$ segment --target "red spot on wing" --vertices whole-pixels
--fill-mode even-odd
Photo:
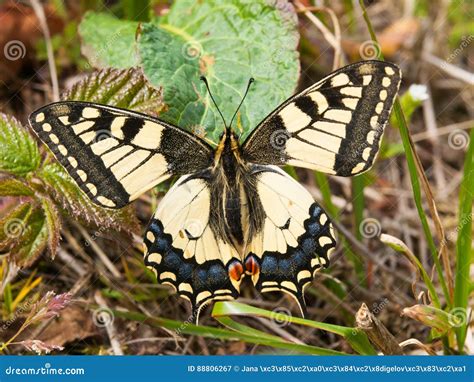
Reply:
[[[229,275],[233,280],[238,281],[240,280],[244,272],[243,266],[241,262],[239,261],[234,261],[229,265],[228,270]]]
[[[259,263],[258,262],[254,255],[249,255],[246,260],[245,263],[245,269],[247,274],[250,275],[255,275],[259,273],[260,269]]]

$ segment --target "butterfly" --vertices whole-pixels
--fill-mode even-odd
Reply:
[[[218,145],[214,147],[203,139],[167,122],[136,112],[94,103],[67,101],[48,104],[30,115],[31,127],[91,200],[102,207],[121,208],[161,182],[173,176],[180,177],[162,199],[147,228],[144,239],[146,247],[144,262],[155,274],[159,283],[171,285],[180,296],[191,301],[195,322],[203,306],[214,300],[238,299],[242,279],[248,275],[259,292],[282,291],[294,298],[305,316],[304,288],[312,281],[317,271],[329,265],[329,259],[336,245],[334,229],[328,216],[307,190],[279,167],[289,165],[311,169],[338,176],[351,176],[362,173],[371,167],[378,152],[383,133],[401,80],[401,72],[395,64],[373,60],[351,64],[336,71],[284,102],[261,122],[242,143],[233,129],[232,123],[226,124]],[[213,102],[217,106],[206,81],[206,85]]]

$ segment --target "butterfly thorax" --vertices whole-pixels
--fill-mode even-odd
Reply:
[[[211,224],[213,228],[224,241],[228,243],[232,243],[239,252],[245,247],[245,243],[248,236],[248,229],[250,216],[248,212],[248,199],[249,193],[253,188],[249,177],[250,171],[249,165],[244,162],[240,155],[240,149],[237,136],[228,130],[223,135],[217,148],[215,154],[215,159],[210,182],[212,203],[211,212]]]

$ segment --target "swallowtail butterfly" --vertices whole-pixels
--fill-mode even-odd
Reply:
[[[162,284],[169,284],[183,297],[191,301],[196,322],[201,308],[211,301],[238,298],[241,281],[247,274],[259,292],[282,291],[295,298],[304,316],[305,306],[303,291],[320,268],[328,266],[330,255],[336,245],[333,228],[327,215],[302,186],[278,167],[287,164],[316,170],[340,176],[352,176],[368,170],[373,164],[401,79],[400,69],[393,64],[379,61],[363,61],[340,69],[287,100],[262,121],[242,144],[232,129],[232,122],[226,127],[216,148],[200,138],[164,121],[140,113],[103,105],[84,102],[59,102],[42,107],[29,117],[32,128],[92,201],[105,208],[120,208],[131,202],[143,193],[171,176],[181,176],[162,200],[147,229],[144,239],[147,249],[143,260]]]

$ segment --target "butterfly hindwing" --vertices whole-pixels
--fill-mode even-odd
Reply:
[[[196,321],[202,307],[213,300],[223,300],[234,299],[238,297],[243,268],[239,255],[231,243],[225,242],[213,228],[211,222],[211,201],[211,194],[207,180],[191,175],[181,177],[163,198],[147,230],[145,237],[145,243],[147,248],[145,256],[145,264],[154,271],[160,283],[171,285],[183,297],[191,301],[193,308],[193,314]]]
[[[66,169],[92,201],[102,206],[112,208],[120,208],[135,199],[141,194],[172,175],[190,173],[210,166],[213,158],[213,149],[198,138],[176,127],[159,120],[140,113],[108,106],[83,102],[66,101],[50,104],[34,112],[30,117],[30,124],[41,140],[47,144],[57,159]]]
[[[378,61],[363,61],[340,69],[285,102],[264,120],[251,134],[243,144],[243,158],[251,163],[282,165],[287,164],[318,170],[330,174],[345,176],[351,176],[368,170],[372,165],[379,149],[381,138],[400,84],[401,76],[399,68],[394,64]]]
[[[250,239],[245,251],[246,255],[244,263],[246,271],[251,277],[256,289],[262,292],[282,291],[295,298],[304,314],[305,308],[303,292],[306,285],[311,282],[316,271],[329,265],[329,257],[336,244],[333,227],[327,215],[302,186],[282,170],[274,166],[257,166],[261,168],[254,174],[257,193],[264,217],[257,233]]]

